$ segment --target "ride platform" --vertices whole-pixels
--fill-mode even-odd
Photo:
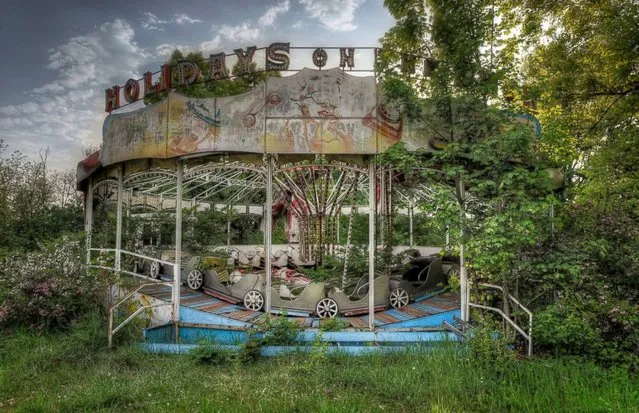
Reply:
[[[345,354],[360,355],[401,351],[407,348],[419,350],[429,350],[440,344],[460,342],[461,337],[444,326],[456,323],[460,315],[460,302],[458,294],[442,289],[417,298],[416,302],[399,309],[388,309],[376,312],[373,332],[368,327],[368,314],[350,317],[340,317],[346,327],[337,331],[322,331],[325,323],[335,322],[313,316],[301,317],[284,314],[271,314],[271,320],[283,317],[299,325],[301,329],[296,338],[297,346],[267,346],[260,348],[264,356],[275,356],[292,352],[310,352],[318,340],[325,344],[328,353],[339,352]],[[142,345],[146,351],[157,353],[186,353],[203,341],[209,342],[233,350],[240,350],[241,344],[249,340],[251,336],[260,338],[264,335],[260,328],[267,321],[265,312],[252,311],[212,296],[203,291],[195,291],[181,286],[180,319],[178,323],[165,323],[146,328],[144,332],[145,341]],[[158,284],[140,289],[141,298],[146,301],[160,301],[169,302],[171,298],[171,287]]]
[[[420,297],[413,303],[399,309],[392,308],[376,312],[374,319],[374,324],[377,329],[412,328],[429,328],[442,326],[443,321],[453,322],[455,316],[460,317],[460,305],[459,294],[442,289]],[[180,321],[202,324],[227,325],[246,328],[259,326],[263,323],[266,316],[265,312],[248,310],[242,306],[230,303],[208,294],[204,291],[194,291],[182,286],[180,293]],[[163,285],[144,287],[140,293],[151,298],[168,302],[171,298],[171,288]],[[320,328],[321,324],[329,320],[316,317],[303,317],[288,315],[289,319],[304,328]],[[369,314],[359,316],[343,317],[338,317],[347,322],[351,328],[368,330]]]

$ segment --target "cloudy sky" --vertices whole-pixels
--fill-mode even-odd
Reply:
[[[122,85],[128,78],[140,78],[147,70],[156,71],[175,47],[185,50],[201,50],[206,54],[223,51],[230,53],[235,48],[254,45],[262,47],[276,41],[290,42],[292,46],[376,46],[380,37],[394,22],[379,0],[200,0],[184,2],[172,0],[135,1],[113,0],[106,2],[87,0],[29,1],[19,0],[1,0],[0,8],[0,139],[9,144],[11,150],[19,150],[31,157],[37,157],[39,151],[50,147],[50,166],[57,168],[74,168],[81,157],[81,147],[101,142],[101,129],[104,118],[104,90],[116,84]]]

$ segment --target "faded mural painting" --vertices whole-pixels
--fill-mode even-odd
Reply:
[[[381,102],[374,76],[356,77],[336,68],[324,71],[305,69],[289,77],[270,78],[250,91],[241,95],[227,97],[196,99],[171,92],[165,100],[134,112],[110,115],[104,123],[104,150],[101,159],[103,166],[131,159],[152,158],[169,158],[192,153],[215,152],[286,153],[306,154],[312,153],[374,154],[399,141],[402,135],[402,121],[399,111]]]
[[[338,69],[319,71],[306,69],[291,77],[269,79],[266,101],[267,122],[266,129],[266,151],[270,153],[350,153],[359,154],[376,153],[377,146],[375,129],[365,125],[364,119],[377,104],[376,82],[374,77],[356,77],[349,75]]]
[[[264,152],[263,136],[264,132],[264,95],[265,85],[261,84],[254,89],[242,95],[228,97],[201,99],[193,99],[172,92],[168,98],[170,111],[168,128],[167,157],[172,157],[192,153],[217,151]]]
[[[377,154],[401,140],[410,149],[440,150],[456,138],[449,129],[427,128],[405,124],[399,110],[386,103],[374,76],[356,77],[337,68],[323,71],[306,69],[288,77],[270,78],[250,91],[240,95],[214,98],[190,98],[171,91],[163,101],[133,112],[109,115],[104,124],[104,148],[100,159],[102,166],[133,159],[158,158],[172,158],[188,154],[212,152],[304,154]],[[510,128],[523,123],[540,135],[540,123],[531,115],[505,113],[511,119]]]
[[[106,165],[131,159],[146,158],[166,158],[167,118],[168,106],[166,100],[134,112],[110,115],[106,119],[103,126],[103,148],[101,156],[101,164]]]

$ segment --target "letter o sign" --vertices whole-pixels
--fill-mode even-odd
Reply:
[[[124,97],[127,102],[131,103],[136,101],[139,99],[140,91],[140,87],[138,81],[134,79],[128,79],[124,86]]]

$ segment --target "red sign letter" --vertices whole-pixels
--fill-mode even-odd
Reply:
[[[120,106],[119,98],[120,92],[120,86],[115,85],[110,89],[105,90],[105,111],[110,113],[114,110],[118,109]]]
[[[140,93],[140,89],[138,81],[134,79],[130,79],[125,83],[124,90],[124,97],[127,102],[130,103],[137,101],[139,98]]]
[[[161,72],[159,80],[154,84],[152,80],[153,72],[146,72],[144,75],[144,86],[145,90],[144,97],[166,90],[170,89],[172,85],[171,72],[171,66],[166,64],[161,67]]]

